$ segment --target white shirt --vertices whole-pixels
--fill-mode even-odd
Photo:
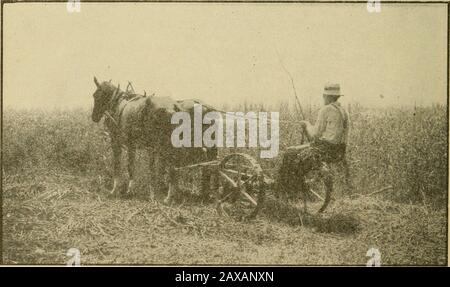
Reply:
[[[349,115],[342,106],[337,102],[335,102],[330,104],[326,105],[320,109],[318,116],[317,123],[313,126],[307,123],[307,131],[314,139],[318,139],[326,141],[330,143],[337,144],[346,144],[348,139],[349,129]]]

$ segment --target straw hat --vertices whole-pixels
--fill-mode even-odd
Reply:
[[[322,94],[326,95],[335,96],[339,97],[344,95],[342,93],[341,95],[340,86],[339,84],[326,84],[324,88],[324,93]]]

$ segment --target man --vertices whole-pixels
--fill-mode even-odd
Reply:
[[[281,188],[293,188],[294,190],[287,192],[292,195],[296,193],[295,190],[305,188],[304,177],[309,171],[319,168],[322,162],[330,163],[339,162],[343,163],[346,180],[348,188],[351,188],[350,183],[348,166],[345,157],[349,131],[349,115],[337,100],[342,96],[339,84],[326,84],[324,90],[323,97],[325,106],[320,109],[317,120],[315,125],[311,125],[308,121],[301,121],[300,126],[310,141],[309,144],[298,146],[288,148],[283,157],[283,162],[280,171],[280,180]]]
[[[349,115],[337,100],[342,96],[339,84],[329,84],[325,86],[323,95],[324,105],[319,112],[317,121],[314,126],[307,121],[301,121],[300,124],[305,131],[308,137],[311,141],[311,146],[319,149],[327,162],[336,162],[344,159],[347,143],[349,131]]]

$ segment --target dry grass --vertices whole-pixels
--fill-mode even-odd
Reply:
[[[127,199],[111,197],[95,178],[81,177],[68,174],[57,176],[42,175],[38,184],[35,179],[15,185],[12,180],[4,183],[4,227],[4,264],[65,264],[68,258],[65,252],[74,246],[80,250],[82,264],[300,264],[332,264],[361,265],[367,261],[365,254],[370,247],[377,247],[381,251],[383,264],[392,265],[426,264],[441,265],[446,263],[446,216],[444,211],[426,213],[423,208],[412,205],[398,204],[375,198],[360,197],[353,199],[344,197],[334,201],[329,211],[322,216],[304,216],[300,222],[298,208],[268,198],[265,208],[256,220],[248,222],[236,222],[229,218],[219,218],[212,205],[206,205],[193,201],[180,205],[164,206],[157,200],[141,197]]]
[[[349,157],[353,161],[352,172],[356,188],[353,198],[342,192],[342,184],[337,181],[334,199],[323,216],[309,216],[301,213],[297,207],[278,201],[269,196],[258,219],[248,222],[236,222],[229,218],[219,218],[212,204],[199,203],[194,196],[184,198],[183,203],[167,206],[161,204],[161,198],[149,199],[149,177],[145,155],[139,154],[137,170],[136,195],[128,198],[112,198],[105,190],[111,187],[111,161],[109,143],[103,135],[102,127],[89,122],[89,112],[80,110],[55,112],[35,111],[5,111],[2,148],[3,158],[3,258],[5,264],[65,264],[68,259],[65,252],[73,246],[81,251],[81,264],[280,264],[309,265],[327,264],[363,265],[367,262],[366,251],[372,247],[379,248],[384,265],[446,265],[447,217],[445,208],[447,201],[447,121],[445,108],[438,106],[419,110],[377,111],[375,116],[365,114],[363,108],[353,107],[351,113],[354,122]],[[281,126],[281,147],[298,144],[294,128]],[[260,160],[265,170],[274,175],[278,164],[276,160]],[[368,196],[372,192],[389,185],[394,189]]]

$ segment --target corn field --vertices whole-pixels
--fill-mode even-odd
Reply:
[[[212,207],[186,203],[175,208],[147,200],[148,173],[145,152],[138,155],[138,195],[133,200],[108,199],[101,190],[111,187],[112,166],[110,144],[102,124],[94,124],[90,119],[90,111],[82,109],[45,111],[5,109],[3,119],[2,150],[4,212],[4,260],[8,263],[64,264],[65,248],[75,245],[82,248],[87,264],[148,263],[159,263],[193,264],[197,263],[346,264],[365,264],[364,253],[370,242],[385,249],[385,263],[395,265],[422,264],[444,264],[446,260],[446,214],[448,183],[448,122],[447,107],[442,106],[369,109],[357,104],[347,105],[351,120],[351,126],[348,152],[354,189],[351,198],[341,190],[340,173],[336,172],[337,189],[334,195],[335,201],[325,220],[313,220],[311,229],[282,219],[271,222],[269,206],[266,213],[252,223],[239,223],[217,219]],[[271,176],[275,175],[283,149],[300,143],[301,136],[295,123],[300,117],[289,104],[279,104],[280,119],[291,121],[280,123],[280,154],[277,158],[261,160],[262,166]],[[297,240],[299,235],[310,244],[309,250],[336,250],[339,254],[310,254],[306,250],[294,255],[295,245],[281,248],[277,257],[267,255],[279,244]],[[341,241],[323,235],[335,232],[338,216],[353,216],[341,222],[355,222]],[[111,250],[114,244],[119,246],[125,242],[135,242],[129,254],[115,254]],[[222,246],[200,260],[195,255],[199,248],[213,249],[212,242]],[[162,225],[171,227],[166,233],[157,231],[151,233],[152,243],[144,241],[146,227],[156,231]],[[269,109],[261,105],[242,105],[232,109],[238,111]],[[304,113],[308,120],[314,121],[318,107],[311,107]],[[166,237],[177,237],[183,246],[171,245]],[[74,220],[75,215],[84,221],[84,229]],[[243,251],[235,246],[241,246],[244,238],[249,238]],[[244,152],[256,154],[255,150],[245,148]],[[416,243],[410,241],[420,242],[422,248],[415,250]],[[57,230],[59,235],[48,235],[51,230]],[[106,211],[101,215],[97,214],[97,209]],[[99,240],[106,245],[95,245]],[[352,251],[348,244],[356,246]],[[405,235],[409,238],[394,238]],[[363,255],[354,255],[357,250]]]

